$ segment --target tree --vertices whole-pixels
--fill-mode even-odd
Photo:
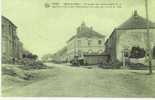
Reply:
[[[23,54],[23,58],[25,58],[37,60],[38,56],[34,54],[30,53],[26,54]]]
[[[34,54],[33,56],[32,54],[32,59],[37,60],[38,56]]]

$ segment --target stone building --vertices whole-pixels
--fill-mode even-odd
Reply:
[[[67,42],[67,60],[68,62],[72,62],[73,64],[73,61],[80,62],[78,63],[85,64],[97,64],[101,62],[103,57],[104,48],[105,36],[95,31],[94,31],[92,27],[87,27],[84,22],[77,28],[77,32],[76,35],[72,36]]]
[[[111,62],[115,62],[118,61],[122,62],[124,58],[131,58],[131,60],[136,58],[136,59],[142,60],[143,58],[143,63],[145,63],[146,59],[145,57],[147,48],[146,44],[147,38],[146,38],[148,33],[147,32],[146,30],[147,26],[147,20],[139,15],[136,10],[133,15],[126,21],[122,24],[113,30],[112,34],[110,36],[106,41],[105,44],[106,48],[105,52],[110,55],[109,59]],[[150,36],[151,44],[152,54],[154,54],[155,54],[155,23],[154,23],[150,21],[149,22]],[[138,60],[137,61],[138,64]]]
[[[2,17],[2,63],[12,63],[22,58],[22,53],[23,45],[20,41],[17,35],[16,29],[17,31],[17,26],[13,24],[10,20],[3,16]]]

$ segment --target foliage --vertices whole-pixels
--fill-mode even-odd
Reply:
[[[34,60],[32,60],[25,58],[27,59],[24,59],[20,62],[25,65],[21,67],[24,69],[42,69],[48,67],[41,62],[42,61],[36,60],[38,61]]]
[[[23,54],[23,58],[27,58],[37,60],[38,56],[34,54],[30,53],[28,54]]]

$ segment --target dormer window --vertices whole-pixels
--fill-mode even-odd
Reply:
[[[98,40],[98,44],[101,45],[102,43],[102,41],[100,40]]]
[[[134,16],[137,17],[138,15],[137,10],[134,11]]]
[[[90,40],[88,40],[88,46],[90,46],[92,41]]]

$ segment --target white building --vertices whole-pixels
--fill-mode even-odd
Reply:
[[[77,60],[82,64],[97,64],[102,61],[101,58],[102,60],[103,51],[104,53],[104,48],[105,36],[93,30],[93,29],[91,26],[90,28],[86,26],[84,22],[77,28],[77,33],[67,41],[67,61],[71,62],[72,61],[76,59]]]
[[[106,40],[105,47],[106,45],[106,49],[105,51],[109,54],[110,58],[109,60],[111,60],[113,62],[119,61],[122,62],[124,56],[130,58],[130,59],[135,58],[145,58],[146,53],[147,49],[147,34],[148,34],[146,30],[147,26],[147,20],[144,18],[138,15],[137,11],[135,11],[133,15],[126,21],[116,28],[114,30],[107,41]],[[153,58],[155,58],[155,23],[150,21],[149,20],[150,38],[152,54]],[[145,51],[145,53],[144,54],[140,51]],[[141,49],[136,49],[136,48],[140,48]],[[124,55],[122,54],[124,51]],[[137,61],[136,61],[137,63],[139,62]]]

